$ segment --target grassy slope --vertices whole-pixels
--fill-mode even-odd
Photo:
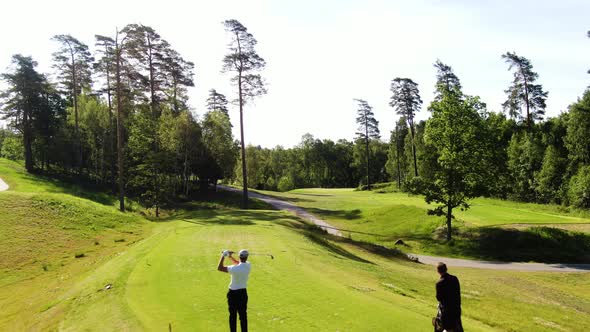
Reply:
[[[26,176],[19,173],[17,165],[0,160],[0,176],[16,188],[29,186],[29,192],[8,191],[0,194],[0,234],[8,231],[25,242],[14,242],[15,253],[21,254],[35,241],[44,243],[30,252],[28,263],[16,266],[0,257],[6,266],[0,275],[3,285],[0,289],[0,330],[128,331],[145,330],[167,330],[169,322],[175,331],[227,331],[225,292],[229,278],[215,269],[220,249],[248,247],[251,251],[273,252],[275,261],[262,256],[252,256],[253,271],[249,287],[250,300],[249,311],[252,330],[303,331],[322,330],[430,331],[430,318],[436,310],[432,287],[437,277],[432,268],[369,252],[351,243],[335,239],[327,241],[312,233],[291,215],[279,211],[259,210],[241,211],[227,206],[232,204],[223,198],[217,203],[199,204],[162,222],[149,226],[137,216],[119,214],[112,207],[98,204],[67,194],[69,189],[36,182],[34,178],[27,184]],[[590,278],[581,274],[521,273],[457,269],[452,271],[462,279],[465,325],[469,331],[515,330],[520,331],[550,331],[560,328],[576,331],[589,329],[590,303]],[[44,271],[38,258],[44,255],[49,271]],[[80,259],[72,258],[74,252],[84,252],[88,256]],[[19,218],[7,219],[6,214],[20,213]],[[114,242],[124,236],[127,242]],[[36,228],[44,230],[43,234],[35,233]],[[9,250],[1,241],[0,249]],[[106,283],[113,286],[105,291]]]
[[[455,223],[455,227],[461,230],[461,235],[457,236],[453,246],[441,245],[441,241],[433,240],[433,234],[437,228],[444,224],[444,218],[427,215],[425,210],[429,207],[420,196],[410,196],[404,193],[383,193],[363,191],[354,191],[350,189],[299,189],[287,193],[263,192],[292,202],[307,209],[335,226],[350,231],[353,238],[392,246],[397,239],[402,238],[411,246],[407,250],[424,253],[483,259],[559,262],[589,262],[590,236],[586,234],[568,232],[563,230],[550,228],[534,228],[527,230],[517,230],[506,226],[511,224],[541,226],[548,224],[559,225],[565,228],[575,226],[586,227],[590,220],[581,213],[566,213],[560,206],[520,203],[482,198],[473,200],[471,209],[454,213],[458,219]],[[444,229],[438,229],[438,237],[444,237]],[[502,228],[490,227],[503,225]]]
[[[119,213],[104,200],[109,197],[104,194],[85,192],[73,186],[64,186],[58,182],[25,173],[19,164],[0,158],[0,177],[11,186],[8,191],[0,192],[0,282],[0,330],[18,330],[41,329],[54,325],[62,318],[65,308],[58,299],[82,276],[106,261],[115,254],[125,250],[133,243],[148,233],[149,225],[144,219],[132,214]],[[80,197],[80,193],[109,205],[105,205]]]
[[[140,329],[150,331],[165,330],[170,323],[175,331],[201,330],[222,331],[227,329],[225,294],[230,277],[215,270],[220,249],[248,247],[251,251],[274,253],[275,260],[262,256],[251,256],[253,270],[249,287],[249,312],[251,329],[261,331],[314,331],[337,330],[364,331],[430,331],[429,321],[435,310],[433,285],[437,278],[433,268],[368,252],[350,243],[318,240],[301,226],[300,222],[284,212],[263,210],[245,211],[225,209],[193,211],[177,220],[162,224],[157,234],[130,249],[125,255],[112,260],[77,286],[79,295],[73,302],[73,309],[62,326],[67,331],[92,330],[99,325],[105,330]],[[586,274],[522,273],[465,269],[453,269],[462,281],[464,322],[468,331],[553,331],[556,327],[577,331],[590,327],[590,281]],[[115,285],[111,291],[96,291],[108,283]]]

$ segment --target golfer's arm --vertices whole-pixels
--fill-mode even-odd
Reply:
[[[439,283],[437,283],[436,286],[436,299],[440,302],[441,302],[443,298],[442,295],[442,285]]]
[[[234,258],[235,257],[230,256],[229,257],[234,263],[235,264],[239,264],[239,261]]]
[[[224,256],[221,256],[220,260],[218,264],[217,270],[221,272],[226,272],[227,274],[227,267],[224,266]]]

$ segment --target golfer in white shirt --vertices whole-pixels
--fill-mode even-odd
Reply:
[[[218,271],[230,273],[231,277],[231,281],[229,285],[229,290],[227,295],[229,314],[229,319],[230,331],[233,332],[237,331],[237,314],[239,314],[241,331],[243,332],[247,332],[247,307],[248,297],[246,289],[251,266],[247,259],[249,254],[247,250],[243,249],[239,251],[239,261],[232,257],[233,251],[224,250],[218,264]],[[224,262],[225,257],[228,257],[236,264],[225,267]]]

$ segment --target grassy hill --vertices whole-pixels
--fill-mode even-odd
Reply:
[[[557,262],[573,263],[578,262],[590,262],[590,216],[585,211],[566,211],[562,206],[524,203],[485,198],[479,198],[472,201],[472,207],[465,211],[456,210],[457,221],[453,223],[456,231],[455,239],[449,246],[442,241],[446,233],[444,218],[427,215],[426,211],[429,207],[420,196],[414,196],[398,192],[356,191],[349,189],[299,189],[286,193],[266,192],[262,193],[281,198],[303,207],[337,227],[344,229],[344,235],[360,240],[391,246],[401,237],[408,245],[402,249],[410,252],[493,260]]]
[[[10,187],[9,191],[0,192],[0,273],[0,330],[19,330],[42,329],[55,324],[63,318],[63,309],[58,298],[69,291],[70,286],[83,276],[119,253],[128,249],[130,245],[150,233],[150,224],[139,215],[120,213],[109,204],[106,194],[87,192],[79,188],[43,177],[26,174],[20,164],[0,158],[0,176]]]
[[[253,267],[249,288],[249,307],[250,327],[254,331],[431,331],[430,318],[435,314],[434,283],[438,278],[432,267],[410,262],[391,251],[345,239],[325,239],[321,233],[286,212],[268,210],[263,204],[255,204],[256,209],[245,211],[237,209],[239,198],[228,194],[211,195],[206,202],[192,202],[159,222],[149,222],[137,214],[119,212],[105,200],[87,199],[100,193],[80,193],[59,183],[23,174],[19,165],[0,159],[0,176],[11,184],[11,190],[0,193],[0,234],[9,234],[16,239],[10,246],[0,243],[2,251],[11,249],[15,258],[0,257],[3,268],[0,277],[0,330],[21,331],[38,330],[89,331],[166,331],[170,325],[173,331],[227,331],[227,312],[225,297],[229,276],[215,270],[220,250],[247,248],[252,252],[274,254],[274,260],[264,256],[250,256]],[[468,331],[553,331],[557,329],[580,331],[590,328],[590,278],[584,273],[525,273],[451,268],[451,272],[458,275],[462,283],[464,325]]]

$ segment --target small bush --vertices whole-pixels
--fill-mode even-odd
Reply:
[[[22,138],[17,136],[12,137],[7,137],[3,140],[2,145],[0,151],[0,157],[1,157],[16,161],[24,159],[24,150],[22,142]]]
[[[282,176],[278,183],[277,189],[282,192],[290,191],[291,190],[295,188],[295,184],[293,180],[290,176]]]
[[[83,253],[76,253],[75,256],[75,258],[81,258],[85,257],[85,254]]]
[[[569,186],[568,194],[569,202],[574,206],[578,208],[590,208],[590,166],[583,166],[578,170],[577,174],[572,177],[570,181]]]

